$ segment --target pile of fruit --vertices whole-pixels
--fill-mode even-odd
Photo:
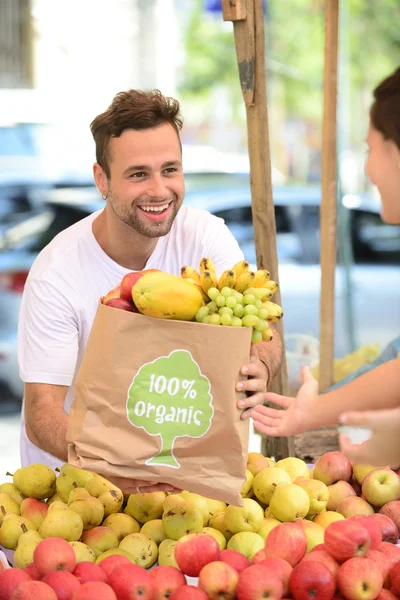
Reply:
[[[0,485],[0,545],[14,551],[13,568],[0,572],[0,600],[11,599],[117,600],[140,598],[146,600],[198,598],[251,600],[289,598],[380,600],[400,597],[400,550],[398,546],[400,521],[400,475],[391,469],[351,464],[341,452],[328,452],[310,469],[304,461],[293,457],[276,462],[257,453],[249,453],[245,481],[242,489],[243,507],[230,505],[186,491],[176,494],[157,492],[124,496],[121,490],[100,475],[64,464],[58,475],[45,465],[35,464],[16,471],[11,481]],[[199,578],[189,585],[183,575]]]
[[[270,278],[270,273],[266,270],[251,271],[249,263],[244,259],[217,277],[215,266],[210,258],[201,258],[199,272],[189,265],[181,268],[181,277],[153,269],[129,273],[125,275],[120,284],[111,290],[103,299],[103,304],[114,308],[141,313],[147,316],[168,319],[195,321],[207,324],[240,327],[252,327],[252,342],[270,341],[274,335],[268,323],[278,321],[283,315],[282,308],[270,300],[278,288],[278,284]]]

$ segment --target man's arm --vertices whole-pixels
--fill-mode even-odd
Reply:
[[[27,435],[30,441],[43,450],[67,463],[68,455],[67,450],[68,446],[66,438],[68,423],[68,416],[64,410],[64,403],[69,387],[65,386],[36,383],[25,383],[25,418]]]

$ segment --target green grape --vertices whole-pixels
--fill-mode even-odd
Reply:
[[[256,302],[254,304],[257,309],[263,308],[262,307],[262,301],[260,299],[256,299]]]
[[[208,306],[202,306],[197,312],[195,317],[196,321],[201,322],[203,321],[203,318],[209,314],[210,310]]]
[[[244,289],[243,295],[245,296],[249,294],[253,294],[256,295],[256,291],[254,291],[258,288],[250,287],[245,290]]]
[[[215,300],[218,295],[220,294],[219,290],[215,287],[210,287],[207,293],[207,294],[211,300]]]
[[[256,300],[256,299],[255,295],[251,294],[248,294],[244,296],[243,300],[243,304],[245,305],[254,304]]]
[[[214,313],[218,312],[218,307],[215,301],[211,301],[206,305],[209,309],[210,313]]]
[[[244,312],[244,307],[240,304],[236,304],[233,309],[233,314],[237,317],[241,318],[243,316]]]
[[[254,344],[257,344],[261,342],[262,340],[262,332],[257,330],[253,330],[251,338],[251,342]]]
[[[249,304],[244,307],[244,315],[258,315],[258,310],[253,304]]]
[[[259,324],[256,326],[255,327],[256,330],[262,332],[268,328],[269,326],[268,322],[265,320],[260,319]]]
[[[232,288],[225,286],[225,288],[224,286],[220,292],[220,294],[226,298],[231,297],[233,292]]]
[[[242,318],[242,322],[243,326],[250,327],[256,327],[259,323],[260,319],[257,316],[253,315],[247,315]]]
[[[241,318],[234,316],[232,316],[231,321],[231,326],[238,327],[242,327],[242,322]]]
[[[221,307],[218,312],[220,316],[224,315],[225,314],[231,316],[233,315],[233,311],[231,308],[224,306],[225,307]]]
[[[269,311],[265,308],[264,309],[263,307],[258,310],[258,317],[263,320],[267,319],[268,315],[269,315]]]
[[[219,294],[215,300],[215,301],[218,307],[222,307],[225,306],[225,297]]]
[[[210,322],[211,315],[210,317],[210,315],[206,315],[201,322],[204,324],[209,324]]]
[[[234,296],[230,296],[226,298],[226,306],[232,309],[237,303],[237,301],[235,297]]]
[[[237,302],[242,304],[243,302],[243,298],[244,298],[243,294],[237,291],[238,290],[233,290],[233,294],[237,301]]]
[[[209,323],[215,325],[220,325],[221,323],[221,318],[219,314],[212,314],[209,318]]]
[[[232,322],[232,317],[228,314],[224,314],[220,316],[221,321],[221,325],[228,326],[230,326]]]

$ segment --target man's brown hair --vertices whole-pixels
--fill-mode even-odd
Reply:
[[[145,91],[131,89],[117,94],[106,111],[96,117],[92,122],[90,128],[96,145],[96,161],[102,167],[108,179],[110,176],[110,168],[109,164],[110,158],[108,149],[110,138],[119,136],[127,129],[140,130],[151,128],[167,123],[171,124],[179,137],[183,122],[178,101],[170,97],[163,96],[159,90]]]
[[[373,127],[381,133],[385,139],[393,141],[400,150],[400,67],[396,71],[380,83],[375,89],[373,93],[374,99],[370,112],[370,117]]]

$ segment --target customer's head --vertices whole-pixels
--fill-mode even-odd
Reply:
[[[182,125],[178,100],[164,96],[158,90],[148,91],[130,90],[116,95],[108,109],[96,117],[91,124],[91,129],[96,145],[96,162],[94,166],[94,175],[97,186],[115,215],[124,223],[146,237],[159,237],[167,234],[182,203],[184,195],[184,182],[182,170],[182,149],[179,135]]]
[[[382,217],[386,222],[394,224],[400,223],[400,68],[379,84],[374,91],[374,101],[370,110],[370,122],[367,141],[369,148],[369,153],[366,165],[366,171],[372,183],[376,185],[381,196],[382,208]]]

